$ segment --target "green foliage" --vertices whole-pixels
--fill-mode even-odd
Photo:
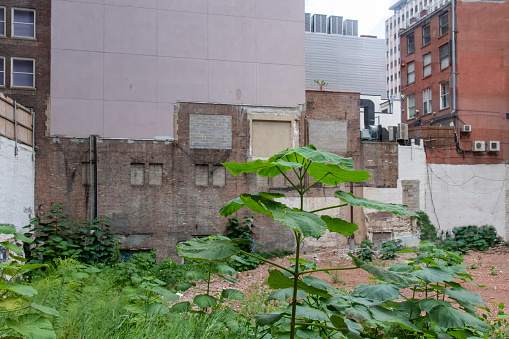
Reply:
[[[424,212],[423,211],[419,211],[415,213],[417,214],[416,220],[417,226],[420,232],[420,240],[423,241],[435,241],[437,237],[437,232],[436,228],[431,222],[428,215]]]
[[[268,251],[264,251],[256,252],[256,255],[264,259],[270,260],[271,259],[278,258],[282,258],[287,256],[292,255],[296,252],[292,250],[280,249],[275,249],[277,250]]]
[[[380,258],[384,260],[386,260],[395,259],[397,256],[397,252],[403,249],[402,240],[398,239],[394,239],[394,240],[387,241],[382,244],[382,247],[380,251]]]
[[[496,229],[492,226],[485,225],[481,227],[475,226],[466,226],[453,228],[452,235],[448,232],[442,235],[441,244],[442,247],[448,250],[459,251],[465,253],[469,250],[484,251],[494,246],[497,240],[497,236]]]
[[[22,275],[39,268],[48,266],[43,264],[26,264],[26,259],[18,255],[22,253],[21,248],[9,241],[2,241],[0,244],[17,255],[10,254],[11,260],[0,263],[0,314],[6,315],[0,322],[0,332],[4,332],[11,338],[56,338],[50,319],[59,315],[58,311],[50,307],[35,302],[33,297],[37,295],[37,290],[21,281]],[[31,242],[31,240],[16,232],[15,227],[10,225],[0,225],[0,234],[6,234],[13,235],[13,238],[23,242]]]
[[[228,219],[228,223],[226,227],[226,236],[231,239],[235,239],[237,238],[249,240],[251,242],[244,244],[238,246],[244,251],[249,252],[254,252],[256,248],[256,236],[253,230],[256,226],[254,224],[255,218],[251,215],[246,215],[243,222],[240,222],[238,217],[231,217]]]
[[[355,253],[356,257],[363,261],[372,261],[375,255],[372,242],[368,240],[363,240],[365,241],[362,241],[360,246]]]
[[[24,234],[34,239],[33,245],[25,247],[26,255],[30,262],[35,263],[51,263],[55,258],[73,257],[81,262],[89,264],[98,263],[110,263],[116,260],[118,241],[111,233],[109,227],[110,219],[104,215],[92,220],[81,221],[79,220],[70,220],[66,217],[64,208],[60,205],[55,205],[50,210],[48,216],[41,218],[35,218],[31,220],[31,224],[24,227],[30,229],[30,233]]]
[[[255,173],[263,177],[274,177],[282,174],[295,190],[300,198],[301,204],[299,208],[291,208],[273,199],[285,197],[284,195],[264,192],[256,194],[243,194],[225,204],[218,213],[223,216],[227,217],[245,207],[256,213],[264,214],[292,230],[296,241],[296,258],[292,258],[294,265],[287,268],[272,262],[268,262],[281,270],[269,270],[268,286],[275,290],[271,296],[281,302],[281,306],[267,314],[255,316],[256,328],[262,329],[256,332],[255,337],[275,336],[308,338],[358,336],[362,327],[351,319],[356,318],[360,311],[354,308],[353,312],[357,315],[348,315],[333,302],[340,299],[339,290],[316,278],[309,276],[314,272],[356,268],[319,269],[314,262],[301,259],[301,244],[307,236],[319,239],[327,230],[345,235],[351,235],[357,230],[357,226],[342,219],[316,215],[316,211],[305,211],[303,204],[304,195],[317,183],[334,186],[346,182],[361,182],[369,179],[370,175],[366,171],[353,171],[353,161],[328,152],[317,150],[312,144],[281,152],[264,161],[260,160],[244,163],[224,163],[223,165],[236,176],[242,173]],[[230,239],[219,236],[213,239],[192,240],[178,246],[179,255],[191,259],[205,260],[210,263],[222,261],[231,257],[238,259],[240,253],[261,259],[256,255],[241,249],[239,239]],[[338,190],[334,195],[338,200],[338,204],[324,209],[338,208],[349,205],[389,211],[401,216],[415,216],[402,205],[388,204],[356,197],[349,193]],[[307,176],[315,180],[308,187],[304,186]],[[291,170],[297,179],[292,181],[285,173]]]

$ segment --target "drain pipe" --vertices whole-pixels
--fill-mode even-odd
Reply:
[[[17,103],[14,99],[14,108],[13,106],[14,112],[13,110],[14,118],[14,137],[15,141],[14,154],[16,158],[18,154],[18,147],[17,128]]]
[[[455,10],[456,0],[451,0],[451,5],[452,27],[452,47],[451,51],[452,57],[452,87],[453,91],[452,100],[452,110],[450,114],[453,118],[456,145],[456,149],[458,152],[461,151],[460,143],[460,139],[457,132],[457,94],[456,89],[457,83],[456,85],[457,79],[456,64],[456,17]]]
[[[92,135],[89,135],[89,159],[88,168],[89,186],[88,184],[89,190],[89,202],[90,206],[89,215],[89,219],[92,220],[93,218],[93,214],[92,201],[93,197],[92,188],[93,183],[92,180],[93,176],[92,167]]]
[[[98,217],[98,167],[97,154],[98,156],[97,145],[97,140],[98,136],[96,134],[94,137],[93,147],[94,151],[94,169],[93,167],[94,173],[94,202],[93,217],[94,219]]]

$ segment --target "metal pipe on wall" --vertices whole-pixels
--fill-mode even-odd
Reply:
[[[94,136],[94,145],[93,143],[94,149],[94,199],[94,203],[93,218],[97,218],[98,214],[98,167],[97,154],[98,156],[97,147],[97,140],[98,136]]]
[[[17,129],[17,103],[14,99],[13,111],[14,117],[14,139],[15,143],[14,152],[15,158],[18,154],[18,148]]]

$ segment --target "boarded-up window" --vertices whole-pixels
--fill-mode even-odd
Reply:
[[[195,181],[196,185],[201,186],[208,186],[209,184],[209,166],[207,165],[195,165]]]
[[[402,190],[402,203],[407,206],[408,209],[412,211],[417,211],[420,209],[419,188],[420,180],[401,180]]]
[[[149,164],[149,185],[154,186],[162,186],[163,166],[162,164]]]
[[[134,186],[143,186],[144,184],[144,164],[136,163],[132,163],[131,166],[131,185]]]
[[[291,122],[289,121],[275,121],[253,120],[252,123],[252,134],[251,138],[252,152],[252,156],[257,157],[269,157],[281,151],[292,147]]]
[[[82,184],[85,185],[89,185],[93,184],[95,180],[93,167],[93,163],[87,162],[83,162],[82,165]]]
[[[226,177],[225,167],[221,166],[213,166],[213,186],[217,186],[221,187],[225,186],[225,175]]]

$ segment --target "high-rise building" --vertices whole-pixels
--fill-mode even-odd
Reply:
[[[358,20],[347,19],[343,21],[343,35],[356,36],[358,36]]]
[[[334,16],[332,15],[328,17],[328,26],[327,33],[330,34],[338,34],[342,35],[343,33],[343,17],[341,16]]]
[[[309,13],[305,13],[305,31],[307,32],[311,32],[311,14]]]
[[[386,56],[387,63],[386,68],[386,89],[388,97],[399,97],[401,94],[401,71],[400,67],[401,63],[401,50],[400,41],[398,35],[399,30],[407,28],[421,18],[431,13],[450,1],[451,0],[397,0],[389,9],[394,11],[393,16],[385,21]]]
[[[312,17],[312,22],[311,31],[317,33],[327,33],[327,16],[322,14],[314,14]]]

